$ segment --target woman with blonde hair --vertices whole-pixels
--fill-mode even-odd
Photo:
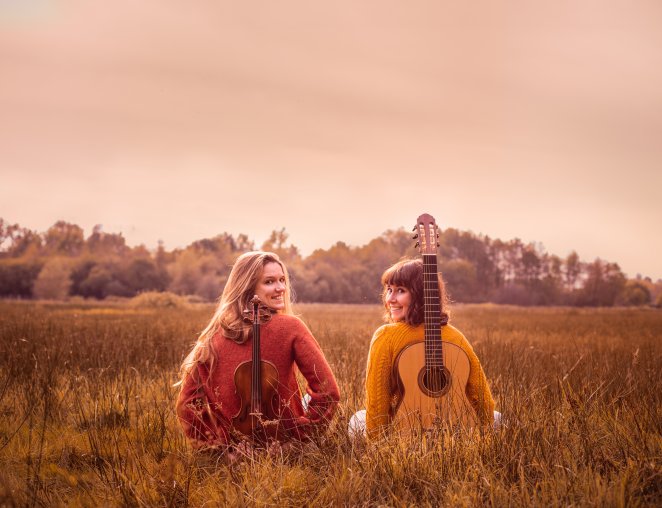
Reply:
[[[268,320],[260,326],[260,348],[262,360],[273,364],[278,374],[276,420],[268,422],[279,428],[277,442],[307,439],[326,428],[337,406],[339,399],[339,390],[333,374],[318,344],[304,323],[294,315],[292,309],[290,283],[286,267],[275,253],[255,251],[240,255],[232,268],[215,313],[181,366],[180,375],[182,384],[176,407],[177,415],[185,434],[196,448],[211,448],[232,453],[233,448],[248,441],[233,425],[233,418],[239,413],[242,403],[235,381],[235,372],[240,364],[252,359],[252,327],[244,318],[244,313],[255,294],[266,308]],[[295,373],[295,366],[307,381],[307,393],[303,401]]]

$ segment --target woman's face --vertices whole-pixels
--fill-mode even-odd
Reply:
[[[264,265],[262,273],[256,287],[255,292],[260,299],[262,303],[275,310],[281,310],[285,308],[285,301],[286,281],[284,273],[279,263],[274,262],[270,262]]]
[[[390,314],[391,318],[394,322],[403,321],[408,311],[411,301],[411,293],[407,288],[403,286],[387,285],[385,295],[385,303]]]

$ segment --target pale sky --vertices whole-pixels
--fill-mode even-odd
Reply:
[[[597,257],[618,263],[626,274],[662,278],[662,29],[662,4],[659,0],[538,2],[533,0],[484,2],[416,1],[255,2],[148,0],[0,0],[0,218],[43,232],[60,218],[81,225],[87,236],[98,222],[107,232],[123,233],[130,245],[142,243],[153,249],[160,238],[169,250],[222,232],[246,234],[259,245],[273,229],[285,228],[304,255],[339,241],[361,246],[388,229],[411,228],[420,213],[432,213],[441,228],[453,227],[504,239],[541,242],[547,252],[565,257],[574,248],[585,262]]]

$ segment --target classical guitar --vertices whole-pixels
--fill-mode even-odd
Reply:
[[[423,214],[418,218],[414,237],[423,259],[424,327],[424,340],[407,346],[399,353],[394,364],[393,375],[398,390],[397,403],[394,413],[394,426],[403,435],[418,435],[422,432],[448,427],[459,427],[468,428],[476,426],[477,420],[476,414],[467,397],[465,392],[471,368],[468,356],[459,346],[442,340],[442,330],[447,321],[446,315],[442,315],[437,262],[438,233],[435,220],[430,214]]]
[[[261,322],[267,321],[271,318],[271,314],[267,308],[260,305],[260,300],[256,294],[251,301],[249,308],[244,311],[244,321],[252,323],[252,359],[241,363],[237,367],[234,374],[234,380],[237,393],[241,400],[241,406],[239,411],[232,419],[233,428],[257,444],[264,443],[272,439],[279,439],[282,430],[278,424],[279,417],[278,410],[278,373],[274,363],[261,359],[260,348],[260,330]]]

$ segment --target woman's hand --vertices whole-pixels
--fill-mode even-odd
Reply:
[[[246,459],[252,459],[254,456],[255,450],[252,443],[247,440],[242,440],[236,445],[228,451],[227,456],[227,461],[229,465],[236,464]]]
[[[284,442],[274,441],[268,445],[267,451],[268,455],[272,457],[286,455],[292,448],[292,442]]]

